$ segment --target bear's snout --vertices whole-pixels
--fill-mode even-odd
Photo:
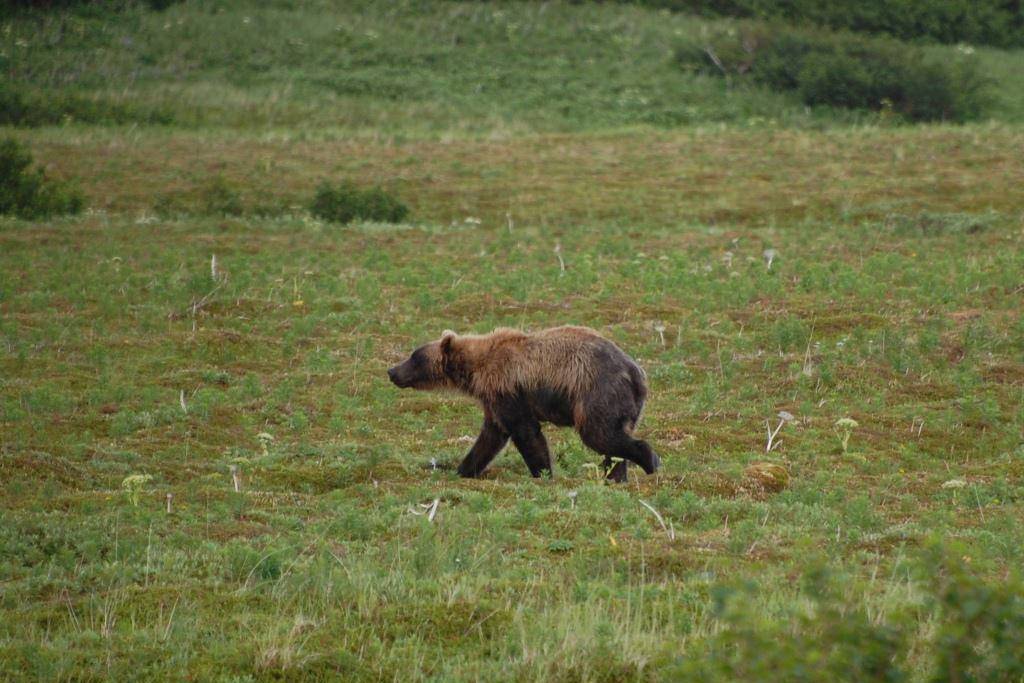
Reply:
[[[397,365],[388,369],[388,376],[391,382],[400,388],[404,388],[409,386],[409,382],[402,376],[401,369],[402,371],[401,365]]]

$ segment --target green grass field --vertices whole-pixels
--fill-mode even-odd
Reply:
[[[95,104],[98,120],[2,131],[27,144],[50,175],[74,180],[89,200],[85,215],[31,222],[0,217],[0,680],[565,680],[1021,681],[1024,640],[1024,193],[1022,52],[981,51],[998,85],[990,119],[965,126],[896,126],[874,115],[810,111],[784,96],[685,74],[672,63],[673,40],[702,32],[701,20],[622,5],[425,2],[374,4],[187,2],[164,11],[15,17],[0,26],[0,63],[13,82],[56,104],[78,98]],[[601,461],[571,431],[548,429],[556,476],[533,481],[515,450],[506,451],[482,480],[459,480],[452,470],[479,427],[479,408],[455,395],[401,392],[388,383],[385,368],[446,328],[482,333],[502,324],[532,329],[567,323],[592,325],[644,365],[652,390],[640,432],[663,457],[659,474],[607,486],[592,467]],[[344,179],[388,187],[413,208],[407,224],[325,225],[305,211],[318,181]],[[786,467],[789,485],[774,494],[744,472],[763,460]],[[781,410],[794,415],[766,454],[766,428]],[[121,485],[131,475],[148,475],[134,496]],[[844,449],[840,418],[856,420]],[[242,212],[219,210],[227,194]]]

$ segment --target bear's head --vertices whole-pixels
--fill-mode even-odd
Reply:
[[[454,360],[456,353],[454,349],[456,334],[447,329],[442,335],[441,339],[424,345],[416,349],[407,360],[390,368],[387,373],[391,381],[400,388],[412,388],[424,390],[456,386],[460,383],[457,376]]]

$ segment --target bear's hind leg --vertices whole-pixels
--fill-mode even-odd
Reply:
[[[485,416],[483,425],[475,443],[458,468],[459,476],[470,478],[478,477],[488,466],[508,442],[509,434],[490,418]]]
[[[617,463],[613,463],[611,457],[606,455],[603,465],[605,473],[606,479],[619,483],[628,483],[628,460],[621,460]]]
[[[617,457],[636,463],[648,474],[655,472],[660,465],[660,460],[651,447],[645,441],[634,438],[620,427],[615,429],[608,430],[586,426],[580,431],[581,440],[590,448],[607,457]]]

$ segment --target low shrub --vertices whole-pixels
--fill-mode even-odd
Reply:
[[[775,25],[751,24],[713,34],[706,42],[684,44],[675,55],[683,68],[733,79],[746,80],[775,89],[794,91],[806,105],[890,112],[910,121],[964,121],[979,118],[988,102],[987,81],[970,55],[962,54],[958,59],[942,61],[927,58],[923,50],[890,39],[872,38],[845,33],[792,29]]]
[[[882,34],[905,40],[925,40],[950,44],[962,42],[1008,48],[1024,46],[1024,8],[1018,0],[830,0],[785,0],[781,2],[767,2],[763,0],[618,0],[627,3],[706,15],[781,21],[797,24],[812,24],[833,29]]]
[[[0,125],[10,125],[24,127],[34,127],[72,122],[99,124],[122,124],[127,123],[158,124],[168,124],[173,122],[173,116],[165,110],[157,108],[148,108],[97,99],[56,91],[48,93],[42,93],[3,82],[0,86]]]
[[[355,220],[362,220],[387,223],[399,223],[409,215],[409,208],[402,201],[379,186],[368,189],[362,189],[347,181],[335,185],[325,182],[318,187],[310,208],[311,213],[316,217],[331,222],[347,224]]]
[[[952,234],[975,234],[985,231],[1000,221],[1000,215],[994,212],[980,213],[947,213],[923,211],[914,214],[890,214],[884,218],[883,226],[891,231],[896,235],[906,237],[933,237]]]
[[[156,216],[166,219],[171,219],[188,213],[180,194],[175,192],[167,192],[157,196],[154,202],[153,209]]]
[[[18,13],[39,12],[73,11],[86,12],[96,15],[101,15],[106,12],[123,12],[138,7],[156,11],[162,11],[184,0],[5,0],[0,6],[0,18],[14,15]]]
[[[84,197],[74,188],[46,177],[41,168],[31,168],[33,161],[30,152],[14,139],[0,140],[0,215],[13,215],[26,219],[36,219],[54,215],[79,213],[84,207]]]
[[[216,176],[203,188],[201,199],[204,213],[209,215],[222,216],[238,216],[244,213],[244,207],[240,196],[236,189],[229,184],[222,176]]]

